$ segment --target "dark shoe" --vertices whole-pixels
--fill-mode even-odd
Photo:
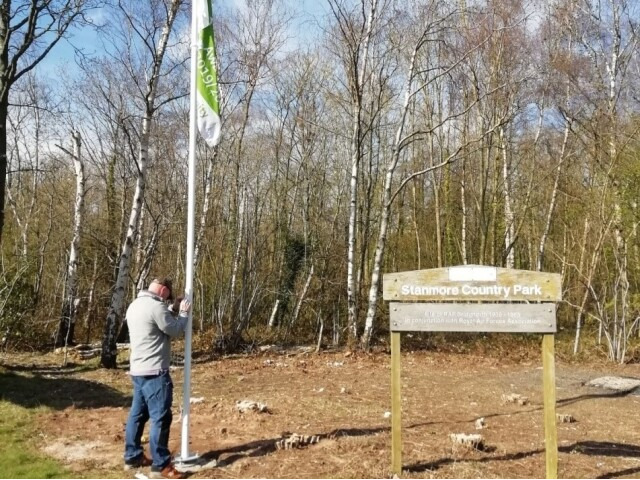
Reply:
[[[183,479],[187,478],[186,473],[181,472],[176,469],[173,463],[169,463],[160,471],[152,469],[150,473],[150,478],[161,479]]]
[[[130,470],[139,468],[148,467],[152,465],[152,460],[148,458],[143,454],[136,458],[131,460],[125,461],[124,468],[126,470]]]

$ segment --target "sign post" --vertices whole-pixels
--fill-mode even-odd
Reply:
[[[544,419],[546,470],[547,478],[557,479],[557,462],[558,458],[557,441],[556,412],[555,367],[554,339],[554,334],[544,334],[542,344],[543,369],[544,407]]]
[[[471,265],[385,274],[383,280],[383,298],[390,302],[391,360],[391,468],[393,474],[400,475],[402,470],[401,415],[401,355],[401,332],[420,331],[494,332],[517,333],[543,333],[542,347],[545,444],[547,478],[557,478],[557,448],[554,337],[556,330],[556,302],[561,301],[561,278],[560,274]]]
[[[392,406],[391,429],[392,437],[392,449],[391,453],[392,471],[400,475],[402,465],[401,452],[402,443],[401,442],[401,378],[400,373],[401,367],[400,344],[401,346],[400,332],[391,331],[391,388],[392,396],[391,400]]]

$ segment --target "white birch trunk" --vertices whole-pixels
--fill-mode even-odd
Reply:
[[[135,283],[136,292],[142,290],[148,283],[148,278],[151,271],[151,266],[158,245],[160,234],[160,225],[154,224],[151,236],[147,244],[141,249],[140,260],[138,264],[138,272],[137,279]]]
[[[348,317],[348,325],[349,339],[357,338],[357,312],[356,295],[357,291],[356,286],[355,266],[356,230],[357,208],[357,181],[359,161],[359,154],[355,145],[356,141],[352,140],[352,160],[350,187],[349,219],[348,240],[347,265],[347,295]],[[358,133],[354,133],[353,137],[359,136],[359,127],[354,125],[354,130]]]
[[[314,265],[312,264],[309,272],[304,286],[297,303],[292,316],[290,326],[293,327],[297,320],[304,300],[308,292],[312,279],[314,272]]]
[[[400,157],[403,134],[410,102],[412,96],[411,89],[413,81],[416,59],[420,46],[420,41],[413,50],[404,92],[405,95],[400,122],[396,131],[391,159],[387,167],[384,184],[382,207],[378,239],[377,241],[370,287],[365,325],[361,340],[363,348],[368,349],[371,337],[376,310],[380,280],[380,272],[383,261],[392,200],[392,188],[393,176]]]
[[[172,0],[167,13],[166,23],[163,27],[161,37],[157,46],[155,60],[148,78],[147,89],[144,96],[145,108],[140,134],[138,160],[138,174],[126,233],[119,259],[117,275],[107,315],[101,355],[101,365],[106,368],[117,368],[117,353],[116,340],[125,301],[132,253],[138,229],[146,184],[146,172],[147,168],[149,140],[152,120],[155,110],[155,101],[157,94],[157,85],[163,60],[172,26],[182,0]]]
[[[246,191],[243,190],[241,194],[238,210],[237,232],[236,243],[236,248],[234,252],[232,267],[232,272],[230,282],[230,286],[229,301],[232,313],[236,311],[234,304],[235,304],[235,293],[238,273],[242,248],[244,227],[245,213]]]
[[[317,342],[315,351],[316,353],[320,352],[322,345],[322,341],[324,325],[324,320],[322,315],[322,311],[318,311],[317,317],[319,324],[319,329]]]
[[[269,329],[271,329],[275,326],[275,322],[279,308],[280,303],[280,299],[276,299],[274,303],[274,306],[272,310],[268,324]]]
[[[142,278],[140,271],[142,263],[144,260],[144,250],[145,234],[146,224],[145,203],[143,199],[140,211],[139,226],[137,234],[134,243],[136,246],[136,252],[134,265],[138,270],[137,280],[134,286],[133,285],[134,291],[131,293],[135,295],[136,290],[139,290],[139,284]]]
[[[559,183],[563,164],[566,158],[566,149],[571,126],[571,122],[567,121],[565,127],[563,141],[561,149],[560,156],[556,169],[553,188],[550,201],[545,224],[538,248],[537,267],[537,271],[542,271],[544,264],[544,256],[546,243],[550,230],[557,200]]]
[[[76,193],[74,207],[74,222],[72,238],[70,246],[67,269],[65,292],[62,308],[61,317],[56,340],[56,346],[63,346],[73,342],[74,326],[75,326],[77,305],[76,299],[77,293],[77,275],[78,261],[80,246],[80,239],[82,232],[82,225],[84,212],[85,194],[85,178],[84,165],[81,156],[81,134],[76,130],[73,134],[74,150],[72,156],[74,165],[76,180]]]
[[[417,219],[418,214],[417,211],[417,201],[415,181],[412,184],[412,195],[413,201],[412,216],[414,229],[416,240],[417,269],[420,270],[421,268],[421,250],[420,233],[418,224]]]
[[[206,228],[206,223],[210,207],[211,187],[213,172],[213,167],[215,159],[217,155],[217,148],[214,148],[212,156],[208,160],[207,170],[205,176],[205,188],[202,211],[201,213],[198,231],[194,247],[193,265],[195,273],[198,264],[202,241]]]
[[[441,225],[440,202],[440,196],[439,191],[440,187],[440,183],[437,177],[435,169],[431,171],[432,175],[434,206],[435,231],[436,237],[437,265],[438,268],[443,267],[442,229]],[[430,156],[430,162],[432,167],[434,164],[434,158],[436,154],[434,142],[434,135],[431,133],[429,142]]]
[[[461,256],[463,265],[468,265],[467,242],[467,217],[466,190],[466,156],[463,155],[461,169],[462,169],[461,174],[460,197],[461,201]]]
[[[358,90],[363,87],[367,67],[369,46],[377,7],[377,0],[372,0],[368,14],[366,32],[363,41],[363,62],[357,80],[358,84],[353,87],[357,90],[353,92],[354,98],[352,117],[351,156],[351,169],[349,215],[347,266],[347,290],[348,322],[347,327],[350,341],[355,342],[358,334],[357,323],[357,290],[355,270],[355,264],[357,205],[358,176],[360,157],[360,147],[362,104],[362,92]]]
[[[514,253],[515,230],[514,215],[511,202],[511,171],[507,151],[507,147],[504,128],[500,127],[499,134],[501,143],[502,157],[503,163],[502,168],[504,195],[504,215],[505,229],[504,240],[506,257],[505,262],[506,268],[514,269],[515,263],[515,251]]]

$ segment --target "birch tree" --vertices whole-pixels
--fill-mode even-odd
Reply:
[[[394,185],[393,179],[403,151],[412,143],[429,137],[459,116],[467,114],[476,106],[475,102],[469,105],[462,111],[451,110],[440,113],[438,120],[421,129],[420,123],[408,126],[409,107],[413,97],[425,94],[430,86],[439,79],[450,75],[459,68],[469,52],[460,52],[445,64],[437,65],[430,64],[428,59],[434,57],[426,46],[438,43],[450,30],[458,12],[441,7],[435,0],[420,12],[422,16],[414,24],[423,26],[418,32],[407,62],[402,104],[393,141],[390,159],[387,165],[383,190],[378,234],[368,300],[368,306],[364,331],[360,339],[361,344],[364,348],[368,348],[374,324],[380,286],[380,276],[387,240],[387,233],[392,205],[409,182],[452,163],[458,159],[461,152],[465,147],[477,142],[494,131],[505,119],[500,117],[496,123],[473,139],[465,139],[468,143],[459,143],[451,149],[434,164],[433,159],[426,162],[428,166],[418,171],[408,172],[398,185]],[[491,95],[502,90],[503,86],[496,86],[494,91],[488,91],[486,95]],[[460,102],[451,102],[450,108],[457,106]],[[418,71],[429,73],[426,75],[417,75]],[[478,101],[485,100],[479,97]]]
[[[131,257],[139,226],[139,220],[144,199],[150,139],[153,118],[159,106],[175,97],[175,93],[164,92],[164,97],[161,102],[157,102],[159,82],[164,73],[163,64],[172,28],[177,15],[182,4],[182,0],[166,0],[152,6],[157,7],[151,10],[151,18],[140,11],[136,14],[132,13],[138,9],[138,5],[120,3],[119,12],[126,28],[123,32],[127,41],[125,45],[126,51],[122,51],[123,59],[130,61],[123,66],[133,75],[131,79],[139,90],[139,100],[142,108],[141,123],[138,141],[137,169],[138,173],[130,212],[128,225],[118,264],[117,276],[106,319],[102,346],[101,365],[106,368],[116,368],[117,357],[116,338],[122,315],[129,276]],[[142,72],[144,77],[138,77],[136,63],[147,69]],[[142,58],[137,58],[137,47],[142,47]]]
[[[227,286],[219,301],[219,317],[228,317],[232,326],[226,333],[222,327],[218,333],[218,344],[232,349],[239,344],[248,320],[248,308],[253,305],[258,292],[256,283],[250,286],[244,282],[249,276],[251,259],[246,256],[250,243],[256,240],[252,234],[251,214],[257,210],[260,198],[251,194],[259,190],[260,179],[250,169],[252,154],[257,150],[247,143],[255,125],[252,117],[261,115],[260,94],[271,85],[277,58],[285,44],[286,32],[292,15],[280,0],[247,0],[245,7],[231,14],[231,20],[220,26],[227,44],[225,53],[229,56],[228,64],[235,66],[227,69],[226,74],[229,84],[226,116],[233,118],[226,123],[229,152],[227,157],[231,171],[229,176],[230,186],[227,197],[229,205],[229,227],[226,233],[230,252],[230,272],[226,278]]]
[[[50,93],[35,74],[28,74],[24,79],[23,85],[18,86],[19,90],[18,94],[14,96],[12,114],[8,119],[10,144],[8,155],[8,163],[11,168],[7,176],[6,195],[8,204],[12,210],[13,218],[17,225],[20,232],[21,244],[19,251],[23,261],[28,261],[30,251],[29,244],[30,230],[37,213],[40,184],[42,177],[42,144],[41,140],[45,129],[44,112],[53,110]]]
[[[634,320],[629,307],[629,277],[625,224],[622,211],[630,207],[624,203],[624,183],[621,176],[627,142],[621,140],[620,121],[626,109],[630,107],[628,70],[631,60],[637,55],[640,38],[633,20],[639,13],[637,3],[617,0],[606,2],[587,2],[574,10],[575,26],[582,51],[588,55],[593,70],[592,88],[585,92],[585,97],[605,113],[598,128],[592,141],[597,146],[594,150],[600,168],[596,171],[609,187],[612,216],[612,232],[614,243],[611,260],[613,266],[613,285],[605,285],[590,292],[599,307],[598,317],[606,339],[611,360],[624,362],[628,341]],[[606,148],[601,147],[599,136],[603,131],[606,142]],[[596,90],[594,86],[600,86],[602,90]],[[603,97],[599,92],[607,92]]]
[[[355,342],[358,334],[357,318],[358,291],[356,266],[356,250],[358,199],[358,183],[360,164],[363,154],[364,109],[366,80],[369,70],[370,55],[369,50],[380,9],[385,7],[378,7],[378,0],[361,0],[355,9],[348,2],[341,0],[329,0],[329,5],[336,24],[336,31],[338,54],[341,58],[347,79],[351,119],[350,144],[349,148],[350,162],[349,212],[347,248],[347,283],[348,335],[351,342]]]
[[[5,192],[7,168],[7,121],[9,113],[9,97],[11,89],[18,80],[37,66],[66,35],[73,25],[85,21],[83,14],[99,2],[92,0],[4,0],[0,6],[0,244],[2,240],[2,234],[4,223]]]
[[[76,184],[76,192],[74,205],[73,230],[69,251],[66,278],[61,316],[55,340],[55,346],[59,347],[73,344],[78,301],[77,295],[78,289],[78,267],[81,235],[84,218],[85,188],[85,168],[81,153],[81,135],[77,130],[72,133],[73,145],[73,152],[70,152],[63,147],[59,147],[72,158],[75,170]]]

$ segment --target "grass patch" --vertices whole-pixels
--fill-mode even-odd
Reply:
[[[0,478],[70,478],[70,472],[55,461],[40,454],[35,446],[37,442],[35,424],[36,411],[21,407],[5,401],[0,401],[0,439]]]
[[[83,366],[78,367],[71,365],[63,368],[53,365],[13,365],[8,368],[0,366],[0,478],[113,478],[117,473],[90,468],[83,470],[81,474],[71,470],[55,458],[49,457],[38,449],[44,442],[40,435],[39,420],[56,411],[60,411],[70,408],[94,408],[123,405],[127,399],[119,390],[93,380],[73,377],[74,372],[92,370]]]

